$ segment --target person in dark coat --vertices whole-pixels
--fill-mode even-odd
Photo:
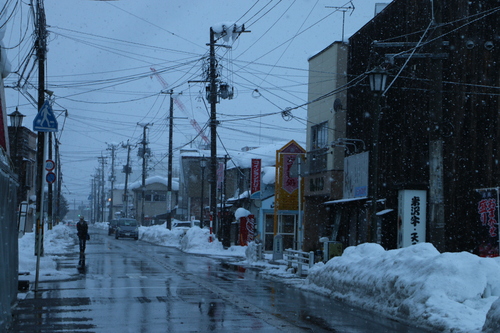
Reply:
[[[77,228],[77,234],[79,239],[80,253],[84,253],[86,245],[86,241],[88,240],[88,226],[87,221],[84,220],[84,216],[80,216],[80,219],[76,226]]]

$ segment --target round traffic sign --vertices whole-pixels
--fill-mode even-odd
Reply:
[[[56,174],[53,172],[48,172],[46,176],[46,179],[47,183],[51,184],[55,182],[56,180]]]
[[[45,168],[47,171],[51,171],[54,170],[55,166],[55,162],[53,160],[47,159],[49,160],[46,160],[45,164]]]

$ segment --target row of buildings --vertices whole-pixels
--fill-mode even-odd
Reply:
[[[468,251],[484,256],[498,256],[498,201],[500,178],[500,157],[498,140],[500,135],[500,1],[435,0],[426,2],[405,0],[394,0],[377,13],[374,18],[348,39],[348,43],[334,42],[309,59],[309,93],[307,139],[300,178],[301,204],[290,209],[275,209],[279,204],[280,179],[289,171],[280,163],[278,155],[265,157],[274,160],[262,164],[262,172],[270,172],[266,167],[275,167],[275,182],[268,195],[253,200],[250,194],[251,165],[234,163],[227,171],[234,174],[227,177],[228,195],[226,201],[234,208],[243,207],[254,214],[259,234],[267,250],[271,249],[273,235],[285,234],[293,240],[288,245],[307,251],[323,248],[320,239],[341,242],[344,247],[371,241],[390,249],[426,241],[431,242],[441,251]]]
[[[291,172],[276,153],[294,143],[250,149],[219,160],[226,174],[219,205],[221,229],[229,229],[229,225],[238,225],[232,215],[239,207],[254,215],[258,235],[267,250],[272,250],[274,235],[283,234],[288,247],[308,251],[323,248],[320,239],[341,242],[344,247],[374,241],[389,249],[426,241],[431,242],[441,251],[468,251],[487,256],[498,255],[498,192],[500,172],[498,144],[500,133],[499,115],[500,51],[500,1],[439,0],[425,2],[395,0],[386,6],[380,6],[374,18],[348,39],[348,43],[334,42],[309,59],[309,83],[307,141],[301,152],[302,171],[287,175],[298,185],[297,204],[285,207],[279,194],[282,177]],[[209,220],[207,213],[209,186],[202,160],[209,154],[205,150],[182,153],[180,173],[172,205],[172,218]],[[145,206],[136,202],[135,207],[161,206],[161,210],[145,216],[165,217],[164,204],[154,201],[166,199],[166,193],[161,181],[157,181]],[[257,197],[251,193],[252,159],[261,159],[261,192]],[[377,88],[376,82],[386,85]]]
[[[227,241],[238,243],[238,221],[234,215],[239,207],[245,209],[255,222],[255,235],[271,252],[275,235],[282,234],[285,246],[308,251],[321,249],[323,240],[339,242],[345,247],[366,242],[376,242],[390,249],[425,241],[432,242],[440,251],[468,251],[486,256],[498,255],[498,193],[500,173],[498,142],[500,134],[499,113],[500,53],[500,1],[435,0],[426,2],[406,0],[394,0],[386,6],[380,6],[374,18],[349,38],[348,43],[334,41],[309,59],[308,117],[306,143],[304,147],[293,141],[266,147],[250,148],[219,158],[218,213],[216,232]],[[133,215],[146,225],[165,222],[169,216],[179,219],[200,220],[206,225],[210,223],[208,169],[206,161],[210,151],[192,150],[181,153],[178,178],[173,181],[172,192],[168,191],[165,177],[148,177],[144,190],[139,184],[129,186],[132,198],[126,210],[123,201],[123,188],[114,187],[112,216]],[[259,160],[259,173],[255,175],[254,160]],[[258,192],[252,189],[257,178],[260,185]]]

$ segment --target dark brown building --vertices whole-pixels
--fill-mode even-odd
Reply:
[[[367,150],[373,152],[373,133],[379,101],[381,106],[379,121],[379,152],[377,161],[370,161],[370,184],[373,184],[373,170],[378,169],[378,198],[385,198],[385,208],[398,209],[398,190],[414,189],[427,191],[427,241],[431,242],[440,250],[478,252],[480,225],[478,211],[477,189],[500,187],[500,154],[499,150],[500,128],[499,118],[500,68],[500,0],[437,0],[431,1],[409,0],[395,0],[349,39],[348,81],[359,82],[348,90],[346,134],[348,138],[360,139],[367,143]],[[378,102],[370,90],[368,79],[358,81],[377,65],[389,72],[387,91]],[[387,248],[397,248],[397,212],[381,217],[381,244]]]

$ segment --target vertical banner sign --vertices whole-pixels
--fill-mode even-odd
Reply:
[[[480,194],[477,207],[479,216],[480,231],[479,236],[479,255],[482,257],[495,257],[499,256],[499,244],[498,221],[499,216],[498,213],[498,189],[485,189],[476,191]]]
[[[282,187],[287,193],[291,194],[296,190],[298,189],[298,177],[292,177],[290,170],[292,167],[297,157],[297,154],[283,154],[283,174]]]
[[[251,162],[251,182],[250,186],[251,190],[251,199],[260,199],[261,183],[261,159],[252,159]]]
[[[398,248],[402,248],[421,243],[426,241],[425,234],[426,236],[426,217],[427,195],[426,191],[420,190],[399,190],[398,225]]]
[[[294,175],[292,171],[295,161],[305,154],[305,150],[293,140],[281,149],[276,151],[276,167],[275,190],[275,217],[280,214],[277,212],[284,210],[298,210],[298,200],[299,192],[298,194],[299,180],[298,175]],[[301,186],[303,187],[304,178],[301,178]],[[277,231],[277,221],[275,221],[276,229]]]

